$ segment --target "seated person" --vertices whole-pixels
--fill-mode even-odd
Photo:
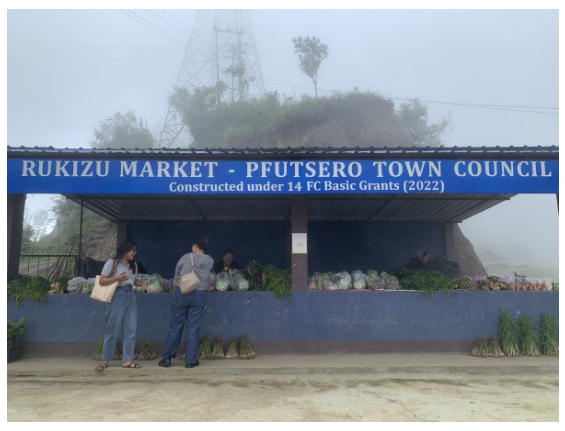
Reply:
[[[224,272],[231,272],[232,269],[240,270],[241,268],[238,263],[234,261],[233,253],[230,249],[226,249],[223,254],[222,259],[217,262],[212,270],[216,273]]]
[[[411,258],[405,266],[405,269],[416,270],[423,270],[426,265],[428,261],[428,252],[425,250],[419,250],[415,253],[417,254]]]

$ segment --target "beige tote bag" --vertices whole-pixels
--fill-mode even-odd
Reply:
[[[182,294],[188,294],[195,290],[200,283],[199,279],[194,271],[193,253],[191,253],[191,263],[192,271],[178,278],[178,283]]]
[[[117,281],[109,285],[101,286],[99,282],[100,278],[99,274],[96,278],[94,287],[90,298],[100,302],[107,303],[111,303],[116,289],[118,286],[119,282]],[[117,264],[115,262],[114,265],[113,270],[111,275],[115,273]]]

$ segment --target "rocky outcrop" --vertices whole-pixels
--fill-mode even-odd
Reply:
[[[115,224],[108,221],[101,221],[95,223],[89,227],[89,231],[84,242],[83,248],[85,256],[89,257],[97,261],[106,261],[112,257],[116,252],[117,228]]]
[[[478,275],[487,275],[487,272],[475,251],[473,246],[470,241],[466,238],[458,224],[454,224],[454,236],[457,261],[460,264],[463,276],[468,276],[472,277]]]

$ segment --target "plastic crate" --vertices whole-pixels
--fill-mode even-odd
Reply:
[[[14,362],[21,359],[22,357],[22,346],[19,342],[19,339],[8,339],[7,344],[7,355],[8,357],[7,362],[9,363]]]

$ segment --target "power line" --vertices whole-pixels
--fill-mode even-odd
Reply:
[[[421,100],[421,102],[427,103],[449,105],[478,108],[509,111],[530,113],[552,115],[559,115],[559,113],[553,112],[544,112],[519,109],[513,109],[513,105],[495,105],[477,104],[435,101]],[[311,90],[315,87],[299,84],[294,84],[267,78],[263,80],[279,85],[294,88]],[[393,100],[411,101],[415,98],[403,98],[389,97],[383,95],[382,97]],[[321,91],[329,93],[334,93],[338,91],[334,90],[327,90],[329,89],[318,88],[318,91]],[[543,109],[560,109],[558,108],[552,108],[534,107],[524,106],[524,108]],[[523,106],[516,105],[515,108],[520,108]]]
[[[191,29],[179,21],[171,15],[165,10],[162,10],[163,12],[169,16],[174,20],[184,27],[188,30],[192,30]]]
[[[119,10],[127,16],[135,20],[148,28],[181,48],[185,49],[186,47],[177,39],[167,34],[167,33],[140,17],[138,17],[152,26],[158,29],[161,33],[159,33],[155,30],[142,22],[138,19],[137,20],[136,16],[139,16],[129,10],[126,10],[133,15],[130,15],[123,10],[119,9]]]
[[[171,24],[163,18],[156,14],[152,11],[150,10],[146,10],[158,18],[163,21],[168,25],[179,32],[180,33],[187,38],[189,38],[190,37]]]

